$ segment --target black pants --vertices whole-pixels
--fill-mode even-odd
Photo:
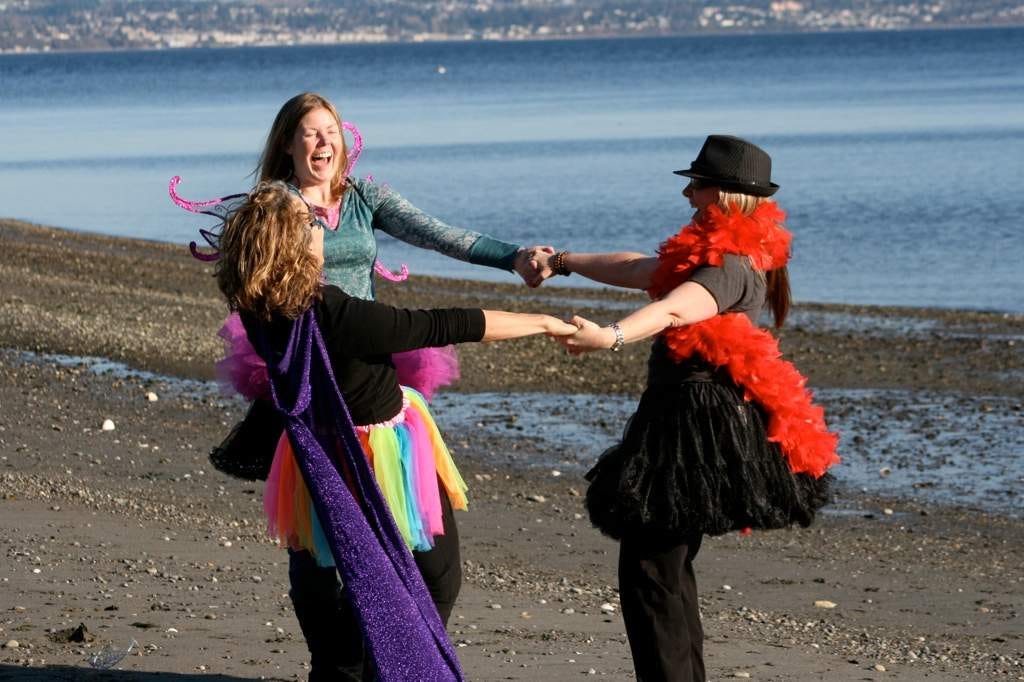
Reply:
[[[692,563],[701,545],[701,535],[679,541],[637,536],[624,538],[620,544],[619,567],[619,585],[622,610],[638,682],[702,682],[706,679],[703,658],[703,631],[699,613],[696,584]]]
[[[343,586],[339,582],[336,569],[320,567],[309,551],[289,551],[290,595],[298,621],[306,640],[311,656],[310,682],[358,682],[374,680],[374,676],[363,656],[363,639]],[[435,548],[425,552],[413,552],[414,558],[442,620],[446,626],[461,587],[462,574],[458,532],[450,502],[442,488],[441,499],[445,534],[435,538]]]

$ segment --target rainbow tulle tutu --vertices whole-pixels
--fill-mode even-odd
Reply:
[[[465,510],[467,506],[467,487],[439,433],[422,395],[413,389],[402,387],[406,404],[401,423],[359,427],[358,434],[384,498],[408,547],[419,552],[433,548],[435,536],[444,534],[440,494],[447,494],[454,509]],[[264,506],[270,535],[291,549],[311,551],[321,566],[334,566],[334,561],[295,458],[286,432],[279,441],[264,493]]]

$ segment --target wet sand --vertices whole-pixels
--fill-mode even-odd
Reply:
[[[288,601],[285,553],[263,538],[258,487],[213,472],[205,454],[240,414],[241,403],[221,397],[208,379],[220,348],[214,334],[225,312],[205,267],[175,246],[87,235],[0,221],[0,307],[0,469],[0,541],[6,560],[0,569],[0,680],[207,680],[304,679],[307,653]],[[1024,647],[1020,454],[1005,442],[1023,433],[1024,318],[997,313],[801,304],[782,336],[784,349],[819,389],[843,429],[842,452],[850,468],[833,509],[809,529],[708,538],[696,562],[711,678],[873,680],[1024,679]],[[471,486],[471,512],[459,515],[466,581],[449,630],[470,680],[562,680],[591,675],[613,680],[633,679],[614,585],[616,546],[589,527],[582,506],[582,471],[602,440],[578,435],[621,427],[586,404],[627,404],[642,385],[646,348],[571,360],[545,339],[462,348],[463,380],[438,401],[437,416]],[[381,300],[412,306],[477,305],[563,314],[572,310],[606,322],[641,298],[620,292],[417,278],[381,288]],[[545,393],[544,416],[585,425],[564,438],[558,428],[531,422],[520,393]],[[992,495],[969,499],[929,495],[953,477],[992,482]],[[1007,446],[998,472],[942,468],[967,448],[977,460]],[[484,421],[457,414],[460,393],[496,395]],[[112,371],[53,354],[108,358],[154,374]],[[127,648],[133,649],[113,670],[94,670],[88,659]]]

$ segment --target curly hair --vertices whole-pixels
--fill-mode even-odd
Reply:
[[[218,246],[221,256],[216,265],[214,274],[219,288],[232,309],[251,313],[262,319],[270,319],[274,314],[295,319],[320,296],[321,263],[311,252],[311,215],[307,207],[282,181],[260,182],[243,204],[228,217],[219,235]]]

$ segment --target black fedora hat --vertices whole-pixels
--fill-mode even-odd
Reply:
[[[697,157],[692,163],[689,169],[673,171],[675,174],[692,178],[717,186],[725,190],[763,197],[772,196],[780,187],[771,181],[771,158],[766,152],[752,143],[737,137],[725,135],[709,135],[705,141]]]

